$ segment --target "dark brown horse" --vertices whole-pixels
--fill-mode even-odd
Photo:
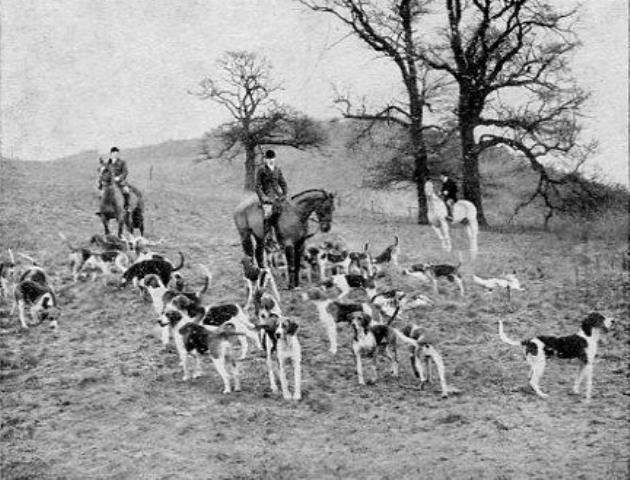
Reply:
[[[99,174],[99,183],[102,187],[99,211],[95,214],[101,218],[106,236],[110,233],[108,224],[110,220],[115,220],[118,225],[117,233],[118,237],[122,236],[124,226],[127,226],[129,232],[133,234],[134,228],[139,229],[142,236],[144,236],[143,211],[144,204],[141,192],[133,186],[128,184],[129,189],[133,195],[130,201],[129,212],[125,212],[123,206],[122,195],[118,188],[113,181],[113,175],[111,171],[104,162],[100,159],[101,165],[98,170]]]
[[[299,271],[304,248],[304,242],[310,236],[308,232],[308,220],[314,212],[321,231],[325,233],[330,231],[334,209],[334,194],[318,189],[310,189],[297,194],[291,197],[290,201],[283,201],[277,221],[277,227],[276,231],[279,243],[284,247],[288,265],[289,283],[289,288],[297,287],[299,283]],[[260,267],[264,266],[263,215],[262,209],[257,198],[250,198],[239,205],[234,213],[234,221],[240,236],[244,252],[247,256],[254,257]],[[255,253],[254,248],[253,239],[255,239]]]

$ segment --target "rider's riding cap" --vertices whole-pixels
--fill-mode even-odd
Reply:
[[[276,157],[275,152],[272,150],[267,150],[265,153],[265,158],[268,159],[272,159]]]
[[[117,152],[119,152],[119,149],[118,148],[114,146],[115,147],[113,147],[110,149],[110,153]]]

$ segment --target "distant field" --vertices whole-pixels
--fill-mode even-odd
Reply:
[[[435,306],[409,315],[431,333],[445,358],[448,382],[462,391],[443,401],[436,384],[422,392],[403,357],[400,379],[393,379],[385,362],[380,362],[378,384],[365,387],[357,385],[348,328],[340,328],[340,352],[332,358],[314,308],[283,290],[283,309],[299,322],[304,364],[304,398],[300,403],[286,402],[270,393],[263,355],[255,353],[243,363],[243,392],[223,397],[219,377],[207,361],[203,378],[184,384],[174,349],[163,349],[156,334],[152,307],[131,290],[118,290],[111,281],[83,282],[65,289],[71,280],[66,262],[67,250],[56,235],[60,230],[73,240],[83,240],[100,231],[94,187],[96,153],[47,164],[2,162],[0,185],[0,256],[4,259],[7,247],[34,255],[51,274],[61,293],[63,316],[57,333],[39,327],[21,332],[17,318],[8,314],[11,305],[0,305],[1,478],[135,479],[454,478],[540,478],[621,479],[630,476],[628,411],[630,396],[629,372],[628,274],[620,269],[625,236],[590,235],[584,243],[570,224],[553,234],[529,229],[520,234],[480,232],[480,255],[474,265],[464,253],[464,274],[497,275],[515,268],[527,291],[516,293],[510,305],[502,294],[486,295],[468,282],[466,298],[460,299],[452,287],[443,284]],[[132,179],[146,193],[148,236],[165,238],[165,252],[171,256],[179,249],[186,255],[185,275],[194,281],[201,281],[200,262],[208,265],[214,276],[206,301],[245,300],[238,260],[242,255],[230,214],[240,197],[241,168],[214,163],[191,164],[196,145],[190,142],[130,153]],[[332,227],[356,248],[368,239],[377,253],[397,234],[401,237],[402,261],[457,261],[457,254],[443,254],[432,231],[403,217],[370,213],[363,195],[385,196],[360,190],[360,182],[334,149],[328,158],[303,153],[285,156],[287,175],[296,189],[321,186],[347,193]],[[595,369],[593,401],[589,405],[569,394],[578,365],[551,361],[541,384],[551,399],[540,401],[527,386],[527,368],[519,350],[499,342],[496,331],[498,317],[504,319],[510,337],[525,337],[540,331],[557,334],[575,332],[584,314],[599,309],[618,318],[617,328],[603,340]],[[433,295],[431,291],[395,274],[387,283]],[[389,201],[402,212],[409,206],[403,195]],[[494,218],[502,218],[490,195],[487,205]],[[463,247],[464,232],[455,232],[455,246]]]

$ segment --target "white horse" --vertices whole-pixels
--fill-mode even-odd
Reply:
[[[432,181],[427,181],[424,186],[424,190],[427,201],[428,211],[428,220],[441,242],[444,249],[450,252],[452,248],[451,240],[449,230],[449,223],[446,219],[448,210],[445,203],[434,191]],[[475,206],[472,202],[465,200],[458,200],[452,207],[452,223],[464,225],[469,241],[471,255],[473,259],[478,251],[477,238],[478,232],[477,211]]]

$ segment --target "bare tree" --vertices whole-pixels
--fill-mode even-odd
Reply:
[[[594,145],[580,145],[577,139],[579,111],[588,94],[577,86],[568,69],[568,56],[580,45],[571,27],[577,10],[561,12],[550,3],[537,0],[444,0],[447,20],[446,40],[440,44],[423,47],[419,56],[431,67],[448,73],[456,80],[459,92],[456,109],[463,159],[463,195],[477,206],[480,225],[486,225],[480,185],[479,156],[485,149],[502,144],[525,156],[541,178],[534,196],[542,197],[550,209],[554,204],[549,200],[559,184],[563,183],[567,175],[557,176],[544,165],[542,158],[562,159],[581,164]]]
[[[297,0],[313,11],[332,15],[348,27],[351,33],[356,36],[373,51],[391,60],[400,72],[407,96],[405,102],[389,104],[371,111],[363,106],[357,107],[347,95],[336,96],[335,102],[341,106],[345,117],[372,122],[389,122],[401,126],[408,132],[409,144],[409,153],[413,159],[413,178],[417,187],[418,219],[419,223],[426,223],[426,202],[423,186],[428,177],[427,158],[427,148],[424,138],[424,132],[428,127],[424,125],[424,109],[429,107],[428,99],[439,86],[439,81],[435,83],[429,81],[429,73],[417,60],[418,41],[415,29],[418,20],[426,11],[427,0],[391,0],[387,1],[349,0]]]
[[[217,73],[200,81],[199,90],[191,93],[203,100],[209,99],[224,107],[235,120],[222,125],[212,132],[206,134],[202,142],[202,159],[223,158],[231,160],[245,152],[245,175],[244,188],[249,191],[254,189],[256,166],[256,153],[258,148],[264,145],[289,146],[299,149],[318,146],[325,141],[323,130],[316,122],[286,106],[279,105],[273,98],[273,94],[279,90],[280,86],[271,80],[271,65],[267,59],[245,51],[227,51],[219,59]]]

